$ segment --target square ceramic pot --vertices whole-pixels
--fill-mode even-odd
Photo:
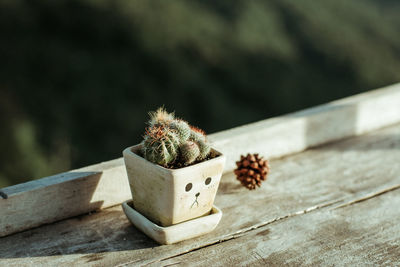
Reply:
[[[225,156],[213,149],[211,151],[216,157],[193,165],[177,169],[168,169],[153,163],[138,155],[140,149],[140,145],[126,148],[123,153],[132,195],[133,205],[136,210],[153,222],[162,226],[168,226],[209,214],[212,208],[224,167],[225,160]]]

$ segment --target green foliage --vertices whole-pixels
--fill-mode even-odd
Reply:
[[[195,127],[190,127],[187,122],[175,118],[173,113],[167,113],[164,108],[160,108],[155,112],[150,112],[149,126],[146,130],[142,144],[142,152],[144,157],[151,162],[167,167],[173,165],[177,166],[188,165],[198,160],[205,160],[210,151],[210,147],[203,132]]]
[[[187,1],[133,0],[24,0],[16,1],[0,1],[0,149],[0,187],[119,157],[124,148],[140,141],[146,112],[164,104],[168,108],[174,109],[195,125],[201,125],[208,132],[214,132],[297,110],[400,81],[400,2],[391,0],[328,0],[322,1],[300,0],[218,0]],[[184,130],[180,135],[188,135]]]

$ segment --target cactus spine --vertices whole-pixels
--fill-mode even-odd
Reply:
[[[174,114],[166,112],[164,108],[160,108],[155,112],[150,112],[149,126],[146,130],[142,144],[142,152],[144,157],[151,162],[167,167],[174,164],[187,165],[197,161],[206,159],[210,152],[210,147],[206,140],[206,137],[203,131],[197,128],[190,126],[187,122],[175,118]]]

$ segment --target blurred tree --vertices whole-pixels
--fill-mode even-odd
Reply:
[[[193,1],[63,0],[59,1],[41,0],[21,1],[1,0],[0,5],[0,120],[1,126],[0,187],[118,157],[124,147],[140,142],[148,111],[162,105],[210,133],[304,108],[392,83],[400,80],[400,22],[398,1],[361,1],[329,0],[321,2],[306,0],[285,0],[257,1],[247,0]]]

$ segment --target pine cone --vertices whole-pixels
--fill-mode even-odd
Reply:
[[[237,167],[234,171],[235,175],[237,176],[237,180],[239,180],[243,186],[250,190],[256,189],[256,186],[261,187],[261,182],[266,180],[267,174],[269,173],[270,169],[268,162],[268,160],[265,160],[257,154],[247,154],[246,157],[242,155],[240,161],[236,162]]]

